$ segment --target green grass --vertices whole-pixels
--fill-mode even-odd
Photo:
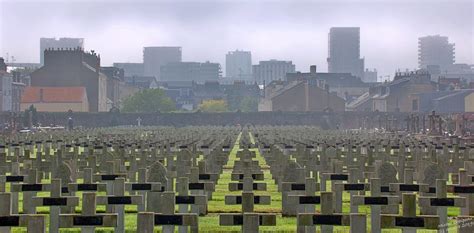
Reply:
[[[216,190],[213,194],[213,198],[208,203],[208,209],[209,213],[207,216],[199,217],[199,232],[240,232],[240,226],[219,226],[219,219],[218,215],[221,213],[237,213],[241,212],[241,205],[224,205],[224,199],[226,195],[239,195],[242,191],[232,192],[228,191],[228,185],[231,181],[230,177],[237,152],[239,149],[238,142],[240,139],[240,134],[229,155],[229,162],[224,166],[224,170],[220,177],[216,186]],[[281,193],[279,193],[269,171],[269,167],[257,149],[251,149],[257,153],[256,158],[259,162],[264,173],[265,178],[263,182],[267,182],[267,191],[257,191],[255,195],[270,195],[272,201],[270,205],[255,205],[255,211],[263,213],[273,213],[277,214],[277,226],[263,226],[259,228],[263,232],[296,232],[296,217],[281,217]],[[136,232],[136,206],[127,206],[125,219],[126,223],[126,232]],[[349,205],[349,194],[344,192],[343,199],[343,212],[348,213],[350,208]],[[460,211],[456,208],[448,208],[448,216],[453,217],[459,215]],[[360,213],[370,214],[370,208],[366,206],[362,206],[358,209]],[[37,208],[39,214],[48,214],[49,210],[46,206]],[[349,232],[349,227],[334,227],[335,232]],[[113,232],[112,228],[97,228],[96,232]],[[62,229],[61,232],[80,232],[80,229]],[[105,212],[105,206],[98,206],[97,212],[101,213]],[[401,232],[401,230],[393,229],[387,229],[382,232]],[[17,228],[12,232],[26,232],[26,230],[21,228]],[[48,192],[40,192],[37,196],[49,196]],[[419,230],[416,232],[437,232],[432,230]],[[368,215],[368,221],[367,225],[370,231],[370,218]],[[449,232],[458,232],[453,226]],[[254,139],[250,133],[250,141],[254,144]],[[78,213],[82,210],[79,205],[76,209]],[[160,232],[161,227],[155,227],[156,231]],[[21,207],[22,194],[20,195],[20,211]],[[454,224],[454,220],[450,220],[449,224]],[[330,182],[326,185],[330,190]],[[100,193],[97,195],[105,195],[105,193]],[[81,192],[75,195],[81,196]],[[317,212],[319,212],[319,206],[317,206]],[[8,184],[6,189],[9,190]],[[50,181],[44,180],[46,183]]]

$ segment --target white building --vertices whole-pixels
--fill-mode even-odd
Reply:
[[[82,38],[58,38],[60,39],[52,38],[40,38],[40,64],[44,66],[44,51],[47,49],[67,49],[78,48],[84,49],[84,39]]]
[[[361,79],[363,82],[368,83],[372,83],[377,82],[377,71],[376,69],[372,70],[367,69],[364,71],[364,75]]]
[[[251,51],[241,51],[237,50],[235,51],[231,51],[226,54],[226,78],[234,80],[252,81],[252,68]]]
[[[290,61],[281,61],[272,59],[268,61],[260,61],[258,65],[253,65],[252,69],[253,76],[253,80],[259,84],[268,84],[272,81],[277,80],[285,80],[287,73],[295,73],[295,65]]]

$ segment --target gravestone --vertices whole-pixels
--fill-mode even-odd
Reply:
[[[377,174],[379,177],[381,181],[382,186],[387,186],[392,183],[398,183],[397,174],[397,170],[392,164],[385,162],[384,164],[383,162],[377,170]]]
[[[436,180],[440,179],[444,179],[445,173],[437,164],[431,164],[424,169],[423,174],[424,177],[422,181],[423,184],[426,184],[430,187],[435,187],[436,185]]]
[[[170,185],[172,186],[173,185],[168,183],[167,172],[166,166],[165,168],[162,163],[158,162],[155,162],[150,166],[148,174],[148,179],[146,179],[150,182],[154,182],[161,183],[165,188],[165,190],[172,190],[172,188],[170,188]]]

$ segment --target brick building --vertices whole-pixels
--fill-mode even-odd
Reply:
[[[431,80],[431,76],[428,72],[421,70],[420,71],[401,73],[396,73],[393,81],[384,83],[370,88],[370,91],[359,97],[359,98],[348,104],[347,110],[352,111],[368,111],[391,112],[411,112],[418,111],[418,99],[416,98],[416,94],[427,93],[433,92],[437,90],[437,84]]]
[[[31,86],[42,87],[84,87],[87,93],[88,103],[89,112],[96,112],[107,111],[107,76],[100,72],[100,56],[93,51],[89,52],[86,52],[81,49],[49,49],[44,51],[44,66],[37,70],[31,73]]]
[[[354,99],[360,96],[369,90],[370,87],[376,85],[373,83],[366,83],[361,80],[361,78],[355,76],[350,73],[337,73],[317,72],[317,67],[313,64],[310,68],[310,72],[306,73],[305,72],[287,73],[286,76],[286,81],[290,82],[297,80],[319,80],[322,86],[327,85],[330,93],[335,92],[339,97],[344,99],[348,102],[350,102]]]
[[[70,110],[74,112],[87,112],[89,109],[87,95],[85,87],[33,87],[31,86],[26,88],[22,96],[20,108],[22,112],[23,111],[28,108],[32,105],[40,112],[66,112]]]
[[[314,80],[297,80],[289,82],[279,81],[275,81],[269,84],[265,89],[265,98],[261,99],[258,108],[259,111],[287,111],[306,112],[310,111],[319,112],[327,111],[342,112],[345,110],[345,100],[337,96],[337,94],[329,91],[328,86],[324,86],[324,83],[319,80],[314,79]]]

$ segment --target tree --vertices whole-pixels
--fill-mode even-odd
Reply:
[[[226,102],[223,100],[204,100],[199,106],[198,108],[203,112],[224,112],[228,111],[228,107]]]
[[[124,100],[123,105],[122,111],[125,112],[167,112],[174,111],[176,107],[174,101],[167,97],[164,91],[160,89],[145,89],[129,97]]]
[[[243,112],[254,112],[258,111],[258,100],[256,97],[250,96],[246,96],[240,101],[239,105],[239,109]]]

